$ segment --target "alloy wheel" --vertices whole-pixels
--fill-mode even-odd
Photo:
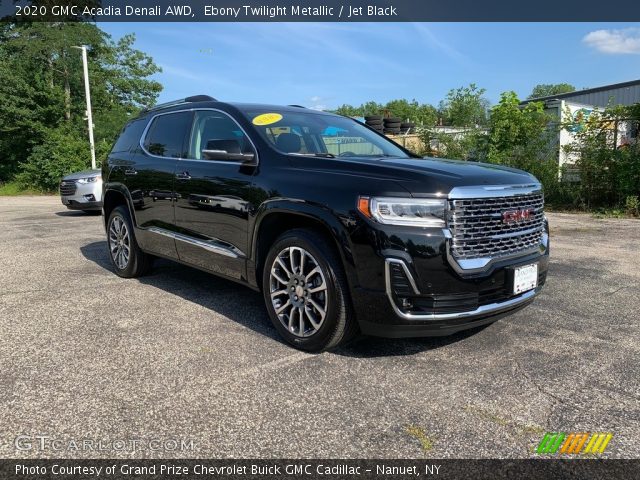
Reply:
[[[114,216],[111,222],[109,230],[109,244],[111,256],[118,269],[123,270],[128,266],[131,249],[130,236],[127,225],[123,218],[119,216]]]
[[[327,285],[325,274],[316,259],[305,249],[298,247],[287,247],[276,256],[270,270],[270,297],[275,312],[282,325],[292,334],[299,337],[309,337],[318,331],[326,318],[328,306]]]

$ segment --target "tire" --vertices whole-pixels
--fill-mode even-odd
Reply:
[[[388,134],[393,134],[395,135],[400,134],[400,129],[398,128],[388,129],[390,128],[385,128],[383,132],[383,133]]]
[[[384,124],[385,128],[400,128],[401,124],[400,122],[385,122]]]
[[[402,122],[402,119],[398,117],[389,117],[384,119],[385,123],[385,124],[392,123],[398,123],[398,124]]]
[[[107,244],[109,257],[117,275],[124,278],[133,278],[141,276],[147,273],[151,268],[153,261],[153,257],[141,250],[136,241],[131,217],[128,208],[125,206],[121,205],[113,209],[109,217],[107,225]]]
[[[344,271],[337,252],[322,235],[307,229],[294,229],[283,234],[274,243],[267,256],[263,271],[263,295],[269,316],[276,329],[289,344],[301,350],[312,352],[319,352],[333,348],[353,337],[358,330],[351,305],[350,295]],[[301,262],[303,254],[305,261]],[[299,268],[302,262],[302,272]]]
[[[383,119],[384,118],[380,115],[369,115],[371,116],[366,116],[364,117],[366,122],[381,122]]]
[[[379,126],[383,125],[383,121],[381,120],[379,121],[366,121],[366,125],[371,126]]]

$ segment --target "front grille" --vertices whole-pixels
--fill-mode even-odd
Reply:
[[[451,253],[457,259],[493,258],[505,256],[529,250],[540,245],[544,231],[544,199],[541,193],[504,197],[450,200],[448,222],[452,234]],[[531,209],[533,214],[528,219],[512,223],[503,223],[503,215],[505,211]]]
[[[60,194],[64,196],[70,196],[75,194],[77,187],[76,181],[72,181],[68,180],[66,181],[62,181],[60,184]]]

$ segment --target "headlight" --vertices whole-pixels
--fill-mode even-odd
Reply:
[[[358,210],[365,215],[383,224],[430,227],[440,227],[444,226],[445,205],[445,199],[422,199],[387,197],[360,197],[358,204]]]
[[[101,178],[101,176],[93,176],[95,177],[91,177],[81,178],[77,180],[77,183],[84,184],[90,183],[94,183],[100,180]]]

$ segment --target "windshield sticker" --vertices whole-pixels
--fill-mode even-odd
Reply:
[[[282,120],[283,116],[278,113],[264,113],[253,118],[252,123],[255,125],[263,126],[272,124]]]

